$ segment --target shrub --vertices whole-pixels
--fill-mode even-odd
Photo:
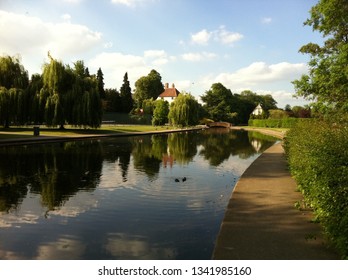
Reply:
[[[311,120],[312,119],[300,118],[284,118],[280,119],[249,119],[248,125],[251,126],[260,127],[279,128],[290,128],[294,127],[297,123],[302,122],[310,122]]]
[[[329,239],[339,251],[345,259],[348,257],[348,153],[347,149],[348,145],[348,128],[343,126],[339,127],[331,125],[322,121],[313,121],[311,122],[300,122],[292,129],[288,132],[284,142],[284,146],[288,159],[291,172],[298,184],[299,188],[303,194],[306,201],[313,209],[316,216],[321,223]]]

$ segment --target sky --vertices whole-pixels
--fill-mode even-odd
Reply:
[[[126,71],[133,91],[135,82],[141,77],[147,75],[153,69],[160,73],[163,83],[174,84],[179,91],[189,92],[199,100],[210,89],[212,84],[220,82],[234,93],[239,93],[244,90],[250,90],[259,94],[271,94],[281,109],[288,103],[292,106],[309,104],[305,100],[293,98],[295,91],[291,81],[299,78],[308,71],[309,56],[298,52],[300,47],[310,42],[321,43],[323,40],[319,33],[314,33],[311,27],[302,25],[309,16],[309,9],[316,4],[317,0],[126,0],[0,0],[0,55],[20,56],[22,63],[30,76],[35,73],[42,73],[42,66],[49,61],[47,54],[71,66],[78,60],[83,60],[90,73],[95,74],[100,67],[104,75],[105,88],[121,88]]]

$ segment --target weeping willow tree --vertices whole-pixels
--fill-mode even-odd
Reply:
[[[72,88],[68,95],[69,101],[67,105],[69,106],[70,117],[69,122],[74,125],[79,126],[99,127],[101,123],[102,119],[102,106],[100,94],[98,90],[98,81],[96,77],[88,74],[84,65],[83,61],[77,61],[74,65],[75,67],[73,71],[75,78]],[[83,72],[82,69],[85,69]]]
[[[44,103],[45,119],[46,124],[50,126],[58,126],[62,129],[65,124],[80,126],[100,127],[102,116],[101,100],[98,91],[97,81],[95,77],[88,75],[85,67],[83,61],[77,61],[74,65],[74,69],[64,65],[60,62],[50,57],[50,63],[44,66],[43,77],[43,86],[40,92],[39,108]]]
[[[0,56],[0,86],[2,86],[8,89],[13,88],[25,89],[28,85],[29,82],[28,73],[23,66],[20,61],[20,57],[19,56],[15,57],[7,56]]]
[[[168,117],[171,124],[186,127],[184,126],[196,125],[199,120],[199,105],[197,101],[191,94],[185,93],[181,93],[171,104],[169,113]]]
[[[42,101],[45,102],[45,121],[48,126],[55,126],[59,125],[62,129],[65,123],[64,100],[69,89],[67,81],[67,72],[65,67],[62,62],[58,61],[54,59],[49,55],[50,59],[50,63],[44,65],[43,74],[43,87],[40,93]]]
[[[1,56],[0,59],[0,123],[5,127],[9,127],[10,124],[23,124],[27,121],[26,112],[26,106],[27,106],[25,89],[27,88],[29,82],[28,77],[28,72],[24,68],[20,62],[20,57]]]

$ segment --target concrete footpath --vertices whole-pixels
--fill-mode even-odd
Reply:
[[[297,191],[296,184],[289,172],[282,145],[278,143],[267,150],[245,171],[235,187],[225,213],[212,258],[217,259],[258,260],[300,260],[339,259],[338,255],[326,245],[322,235],[320,225],[312,222],[312,211],[296,209],[294,205],[303,198],[301,193]]]

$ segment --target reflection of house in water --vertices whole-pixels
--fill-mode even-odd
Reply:
[[[169,164],[170,168],[172,168],[174,163],[174,157],[171,155],[167,154],[163,154],[162,159],[163,167],[166,168],[167,168]]]
[[[170,168],[172,168],[174,164],[174,156],[170,154],[169,149],[170,148],[167,148],[167,152],[165,155],[163,152],[162,157],[162,163],[164,168],[167,168],[169,164]]]
[[[254,148],[256,152],[259,152],[261,148],[262,144],[260,143],[262,142],[256,139],[252,139],[251,144]]]

